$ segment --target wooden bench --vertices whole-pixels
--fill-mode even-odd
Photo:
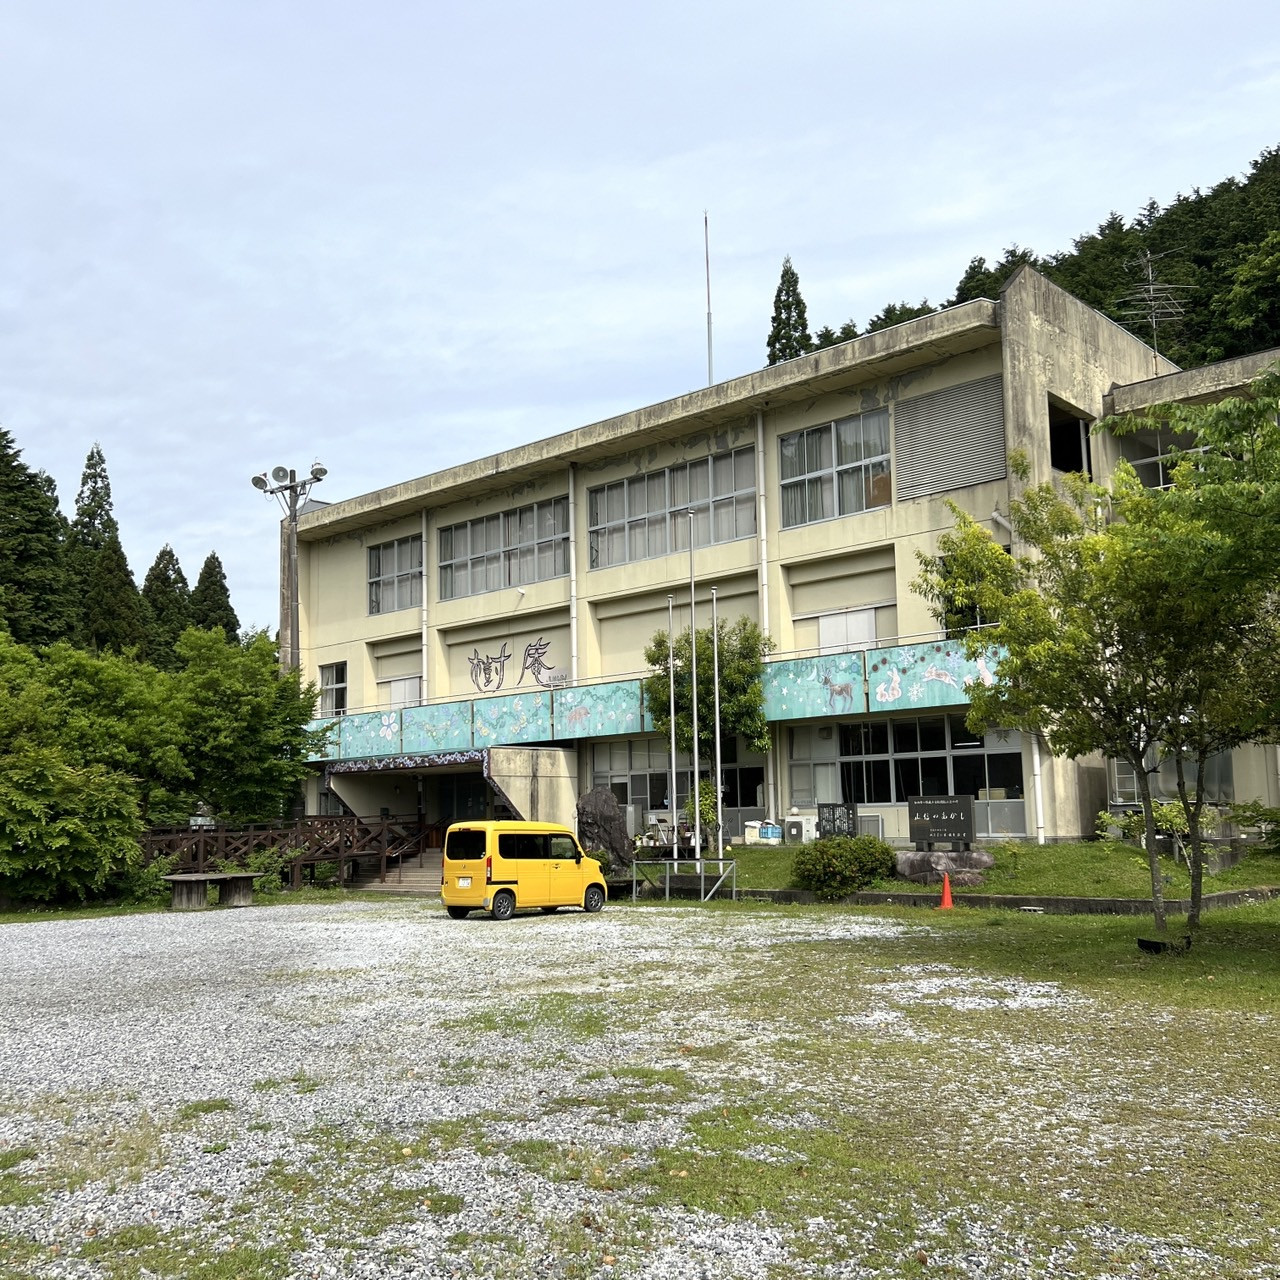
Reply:
[[[206,873],[184,873],[167,875],[162,878],[172,885],[171,910],[200,910],[209,907],[207,889],[210,884],[218,885],[217,905],[222,906],[239,907],[252,905],[252,882],[261,876],[262,872],[210,872]]]

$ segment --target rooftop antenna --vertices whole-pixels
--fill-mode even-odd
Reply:
[[[1131,320],[1145,320],[1151,328],[1153,356],[1153,374],[1159,373],[1159,327],[1161,321],[1175,321],[1183,317],[1185,310],[1183,303],[1185,295],[1193,286],[1161,283],[1156,276],[1153,263],[1175,251],[1154,255],[1144,248],[1137,257],[1126,262],[1125,267],[1141,267],[1145,278],[1135,291],[1117,300],[1124,318]]]
[[[712,320],[709,256],[709,229],[708,212],[704,208],[704,247],[706,270],[707,313],[707,346],[708,386],[713,385]]]

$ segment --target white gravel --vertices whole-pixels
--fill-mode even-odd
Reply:
[[[817,1221],[799,1232],[766,1221],[642,1205],[631,1193],[548,1176],[508,1153],[512,1142],[546,1141],[550,1159],[584,1161],[626,1146],[638,1161],[685,1137],[684,1118],[716,1101],[714,1072],[695,1098],[651,1105],[630,1119],[564,1104],[594,1068],[688,1066],[681,1053],[732,1039],[743,1055],[734,1072],[767,1088],[787,1086],[769,1052],[781,1028],[734,1014],[695,1019],[680,1014],[680,990],[742,987],[767,949],[786,943],[833,940],[866,947],[871,973],[876,940],[901,931],[900,924],[832,912],[712,913],[658,906],[519,918],[507,924],[448,920],[438,905],[397,902],[323,904],[21,924],[0,928],[5,997],[0,1014],[0,1151],[34,1147],[36,1172],[73,1163],[77,1149],[106,1175],[26,1205],[0,1205],[0,1275],[106,1280],[109,1260],[74,1256],[85,1240],[142,1225],[219,1250],[276,1243],[293,1207],[289,1195],[263,1193],[264,1174],[298,1169],[335,1184],[352,1176],[334,1142],[408,1144],[413,1157],[372,1172],[351,1193],[376,1201],[382,1188],[431,1186],[462,1201],[456,1213],[419,1212],[363,1239],[347,1231],[344,1245],[319,1225],[290,1259],[290,1277],[625,1276],[646,1280],[760,1280],[780,1276],[898,1276],[854,1261],[823,1266],[809,1260],[805,1234],[833,1229]],[[839,1016],[865,1034],[919,1037],[907,1015],[914,1002],[1037,1010],[1079,1001],[1050,984],[976,983],[940,966],[886,972],[877,998]],[[657,992],[655,1016],[615,1021],[594,1036],[527,1015],[530,998],[631,1000]],[[1011,1277],[1038,1274],[991,1242],[973,1242],[974,1253],[952,1256],[953,1275]],[[448,1120],[461,1121],[470,1140],[428,1144],[423,1131]],[[41,1245],[16,1271],[4,1271],[5,1240]],[[150,1141],[157,1155],[139,1177],[130,1172],[130,1143]],[[229,1108],[184,1119],[184,1105],[224,1099]],[[762,1164],[779,1158],[773,1146],[759,1147]],[[1174,1268],[1136,1274],[1199,1275]],[[313,1136],[325,1126],[330,1147]]]

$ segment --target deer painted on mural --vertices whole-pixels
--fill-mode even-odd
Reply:
[[[854,692],[853,682],[847,682],[837,683],[833,681],[830,671],[823,671],[819,677],[820,683],[826,687],[830,709],[834,712],[838,710],[837,704],[838,700],[847,704],[843,709],[851,712],[855,709]]]

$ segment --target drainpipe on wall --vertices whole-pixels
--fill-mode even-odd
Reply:
[[[428,589],[430,578],[428,567],[429,554],[428,523],[428,511],[424,506],[421,516],[422,560],[420,630],[421,659],[420,692],[420,703],[426,703],[429,691],[429,665],[428,648],[429,634]]]
[[[570,652],[570,680],[575,686],[579,677],[578,616],[578,589],[576,559],[577,532],[576,511],[576,463],[570,462],[568,468],[568,514],[569,536],[568,542]]]
[[[757,532],[759,565],[758,604],[761,628],[766,636],[770,631],[765,489],[763,411],[756,410],[756,473],[757,495]]]
[[[1036,828],[1037,844],[1042,845],[1046,843],[1045,829],[1039,736],[1038,732],[1033,732],[1031,737],[1033,772],[1033,784],[1036,812]]]

